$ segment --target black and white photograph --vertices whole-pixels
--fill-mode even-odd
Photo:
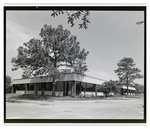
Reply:
[[[4,106],[5,110],[4,117],[4,122],[9,123],[96,123],[146,123],[146,117],[146,63],[146,6],[79,6],[20,6],[4,6],[4,29],[5,63]]]

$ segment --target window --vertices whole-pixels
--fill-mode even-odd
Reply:
[[[84,90],[87,91],[91,92],[95,92],[95,84],[85,83],[81,83],[82,89],[83,92]]]
[[[42,85],[44,84],[40,83],[36,85],[40,86],[39,87],[39,89],[37,90],[41,91],[42,89]]]
[[[86,83],[83,83],[82,81],[81,86],[82,87],[81,91],[85,91],[84,90],[86,87]]]
[[[24,84],[20,84],[16,86],[16,90],[25,90],[25,85]]]
[[[95,88],[94,84],[87,84],[86,89],[86,91],[93,92],[95,92]]]
[[[34,90],[34,84],[28,84],[27,86],[27,90]]]
[[[48,91],[52,91],[53,84],[52,83],[52,82],[47,83],[45,85],[45,89],[43,90]]]
[[[57,82],[56,90],[59,91],[63,91],[63,82]]]

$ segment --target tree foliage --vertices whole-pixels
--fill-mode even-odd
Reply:
[[[5,90],[6,92],[4,93],[11,93],[11,85],[12,81],[11,80],[12,78],[11,77],[7,75],[6,78],[5,86]]]
[[[67,14],[68,25],[69,23],[71,28],[72,27],[75,25],[75,20],[79,20],[82,22],[78,24],[79,28],[80,29],[84,29],[82,28],[87,29],[88,27],[88,25],[90,22],[88,18],[88,17],[90,13],[88,10],[83,10],[69,11],[57,10],[53,10],[52,14],[50,15],[54,17],[59,15],[62,14]]]
[[[124,57],[124,58],[120,60],[117,64],[118,66],[117,70],[115,70],[115,73],[117,73],[120,82],[124,82],[126,84],[127,88],[127,95],[128,93],[128,86],[136,79],[142,78],[144,77],[140,74],[141,70],[137,68],[135,68],[135,65],[137,64],[135,64],[133,59],[131,58]]]
[[[111,81],[107,81],[103,83],[101,89],[100,89],[105,95],[106,96],[110,96],[108,95],[112,92],[117,93],[117,82],[115,81],[109,80]]]
[[[138,93],[144,93],[144,85],[135,83],[130,86],[137,88],[136,89],[136,93],[140,94]]]
[[[77,41],[77,37],[72,35],[71,35],[70,31],[66,30],[64,30],[62,25],[58,25],[58,27],[54,28],[45,24],[41,31],[39,35],[41,36],[41,40],[32,38],[29,42],[22,44],[25,46],[21,46],[17,49],[18,53],[17,57],[12,58],[13,68],[12,70],[16,70],[20,68],[24,70],[23,76],[25,77],[34,76],[40,75],[40,76],[44,75],[48,75],[52,77],[53,77],[53,81],[55,82],[56,80],[60,75],[61,74],[65,72],[65,70],[60,71],[59,68],[65,66],[73,69],[75,73],[78,73],[83,75],[85,71],[87,71],[86,59],[89,52],[86,52],[85,49],[81,49],[80,47],[80,43]]]
[[[12,82],[11,79],[11,77],[7,75],[6,78],[6,87],[10,87]]]

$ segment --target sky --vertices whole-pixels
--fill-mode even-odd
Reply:
[[[51,26],[56,27],[61,24],[63,28],[69,30],[73,36],[77,36],[77,39],[80,43],[81,48],[85,48],[86,51],[90,51],[86,61],[88,66],[89,71],[87,73],[88,75],[109,81],[110,80],[118,80],[117,74],[113,71],[117,69],[117,62],[125,57],[129,57],[133,58],[134,62],[136,63],[136,67],[140,69],[143,76],[144,74],[144,24],[138,25],[137,26],[136,22],[144,20],[144,11],[90,11],[89,19],[91,23],[88,26],[88,30],[81,29],[76,25],[72,28],[67,22],[66,15],[61,15],[55,18],[51,17],[51,11],[7,11],[6,14],[6,75],[12,76],[12,79],[22,78],[22,70],[20,69],[16,71],[12,71],[12,66],[11,59],[17,56],[17,49],[19,46],[23,46],[23,43],[28,42],[30,39],[35,38],[40,39],[39,33],[41,28],[46,24]],[[134,82],[141,84],[145,84],[143,79],[139,79]]]

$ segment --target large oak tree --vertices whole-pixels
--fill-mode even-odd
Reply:
[[[40,33],[41,39],[32,39],[28,42],[23,44],[25,46],[20,46],[18,49],[18,53],[17,57],[12,58],[13,68],[12,70],[16,70],[20,68],[21,68],[25,71],[24,72],[23,76],[25,77],[30,76],[36,76],[40,75],[40,76],[44,75],[51,76],[53,79],[53,93],[52,93],[54,96],[56,80],[60,77],[59,76],[65,72],[65,70],[59,70],[59,68],[64,67],[68,67],[73,69],[75,73],[81,74],[83,75],[85,71],[87,71],[86,59],[89,52],[86,52],[85,49],[81,49],[80,47],[80,43],[77,41],[77,37],[72,35],[71,35],[70,31],[66,30],[64,30],[62,25],[58,25],[58,28],[53,28],[50,24],[49,26],[45,24]]]
[[[117,64],[118,66],[117,70],[115,70],[115,74],[116,72],[119,78],[119,81],[125,83],[125,84],[127,87],[127,96],[129,92],[128,87],[135,79],[138,79],[144,77],[140,74],[141,70],[137,68],[135,68],[135,65],[137,64],[135,64],[133,59],[131,58],[124,57],[124,58],[120,60]]]

